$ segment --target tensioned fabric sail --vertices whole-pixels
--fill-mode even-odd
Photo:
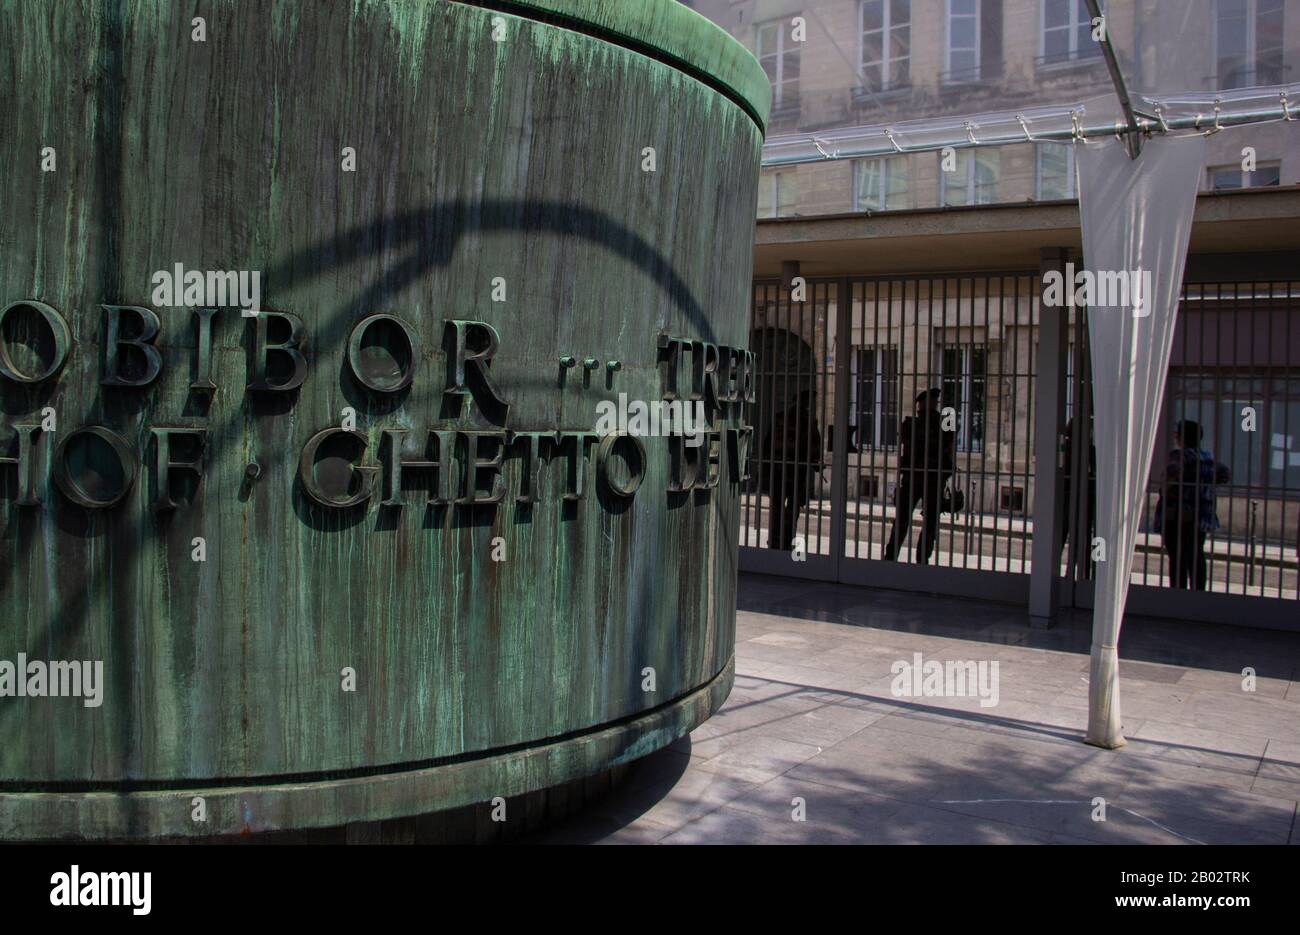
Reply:
[[[1093,635],[1091,653],[1087,742],[1110,749],[1123,745],[1118,674],[1118,641],[1132,568],[1134,545],[1143,509],[1174,332],[1178,302],[1199,181],[1206,160],[1204,135],[1149,138],[1136,159],[1131,159],[1123,143],[1114,139],[1078,145],[1076,156],[1084,261],[1094,285],[1087,313],[1092,362],[1094,434],[1097,457],[1097,531],[1105,557],[1096,563]],[[1102,285],[1139,284],[1125,296]]]

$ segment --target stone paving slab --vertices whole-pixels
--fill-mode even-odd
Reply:
[[[998,843],[1300,844],[1297,811],[1300,791],[1300,635],[1201,624],[1129,619],[1121,639],[1121,694],[1127,747],[1112,752],[1085,745],[1089,628],[1087,615],[1069,616],[1052,630],[1032,629],[1025,615],[1008,606],[745,575],[738,618],[736,685],[722,710],[688,737],[636,764],[622,787],[575,818],[528,840],[535,842],[668,843]],[[985,706],[978,697],[895,697],[892,665],[922,660],[998,662],[998,704]],[[1245,691],[1241,669],[1248,665],[1256,671],[1255,692]]]

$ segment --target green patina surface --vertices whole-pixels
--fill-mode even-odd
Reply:
[[[40,508],[15,504],[15,469],[0,466],[0,659],[104,660],[104,704],[93,709],[72,698],[0,698],[0,836],[183,834],[190,830],[187,789],[274,790],[275,809],[246,824],[256,828],[327,824],[429,810],[562,781],[669,742],[721,703],[734,641],[738,485],[725,480],[708,495],[670,496],[667,440],[648,439],[644,484],[626,509],[597,492],[566,505],[561,464],[544,469],[541,503],[519,506],[520,464],[505,462],[506,501],[493,510],[426,509],[418,482],[400,509],[329,510],[310,501],[294,478],[303,444],[353,406],[373,464],[380,464],[383,429],[592,430],[599,399],[660,397],[657,339],[661,333],[744,347],[760,130],[745,107],[673,66],[608,40],[622,34],[708,69],[765,115],[746,52],[697,18],[670,3],[517,2],[601,24],[601,37],[469,3],[369,2],[324,5],[220,0],[205,5],[207,42],[191,41],[191,11],[168,0],[62,2],[0,0],[0,305],[31,298],[57,308],[73,333],[68,362],[55,379],[31,389],[0,377],[0,450],[51,406],[61,432],[102,424],[125,436],[144,460],[133,491],[116,509],[90,512],[65,501],[42,468]],[[101,386],[102,302],[150,306],[153,273],[180,263],[187,269],[262,271],[262,307],[301,316],[310,371],[296,394],[248,393],[248,323],[232,308],[216,314],[211,393],[193,393],[195,326],[189,309],[160,308],[163,374],[142,391]],[[442,330],[447,319],[488,321],[502,338],[490,373],[511,405],[504,427],[472,405],[448,412]],[[352,325],[376,311],[399,316],[419,338],[413,386],[392,399],[367,392],[351,378],[345,358]],[[150,428],[166,425],[206,428],[208,456],[192,501],[157,517],[149,509]],[[612,387],[603,378],[557,380],[559,357],[619,359]],[[372,777],[399,770],[422,778],[387,802]],[[294,806],[286,787],[363,783],[367,792],[323,792]],[[511,757],[545,746],[552,766],[528,779]],[[487,765],[440,780],[450,759]],[[41,172],[41,149],[57,151],[57,172]],[[506,16],[506,41],[492,41],[492,16]],[[356,669],[357,692],[340,690],[342,668]],[[193,537],[207,541],[207,561],[191,561]],[[657,172],[642,171],[643,148],[655,147]],[[343,148],[355,149],[356,172],[340,171]],[[491,301],[493,278],[506,280],[507,301]],[[642,691],[644,667],[656,668],[657,691]],[[508,560],[491,561],[498,536]]]
[[[770,80],[751,54],[716,24],[674,0],[498,0],[483,0],[483,6],[530,11],[562,21],[568,19],[591,25],[626,44],[643,47],[652,54],[677,64],[688,72],[696,73],[724,89],[748,110],[761,127],[765,127],[770,112],[772,92]]]

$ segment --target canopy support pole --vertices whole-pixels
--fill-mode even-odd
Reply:
[[[1084,0],[1094,24],[1100,21],[1101,27],[1100,38],[1096,40],[1101,47],[1104,60],[1127,125],[1127,132],[1124,136],[1125,145],[1130,158],[1136,159],[1141,151],[1142,133],[1123,74],[1109,36],[1109,31],[1105,24],[1105,18],[1100,8],[1100,0]]]

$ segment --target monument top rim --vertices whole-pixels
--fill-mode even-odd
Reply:
[[[715,88],[744,109],[764,132],[771,107],[772,88],[764,70],[747,48],[719,26],[676,0],[465,0],[470,3],[581,32],[660,60]]]

